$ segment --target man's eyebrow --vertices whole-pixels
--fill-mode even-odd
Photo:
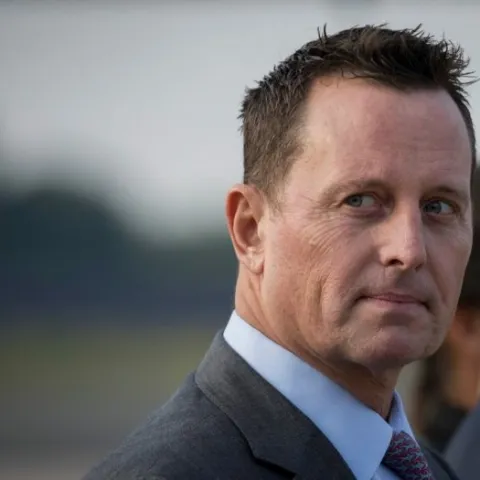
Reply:
[[[329,198],[337,197],[343,194],[350,194],[366,192],[370,190],[384,190],[393,187],[383,180],[376,178],[371,178],[369,179],[355,179],[331,185],[324,190],[322,196]]]
[[[430,191],[432,195],[439,195],[437,194],[446,195],[452,197],[456,197],[460,202],[467,206],[471,199],[471,195],[463,189],[454,187],[450,185],[440,185],[431,189]]]
[[[333,198],[344,195],[367,192],[370,190],[390,190],[395,188],[395,185],[382,179],[375,178],[363,179],[353,179],[344,182],[331,185],[323,191],[322,197],[327,198]],[[445,195],[456,198],[460,202],[465,205],[469,204],[471,200],[471,195],[463,188],[446,184],[442,184],[437,186],[433,187],[428,190],[428,195]]]

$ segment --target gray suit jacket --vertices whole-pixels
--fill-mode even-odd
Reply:
[[[448,445],[445,454],[446,457],[461,480],[478,480],[480,477],[480,402],[475,409],[468,415],[458,428]]]
[[[114,479],[185,480],[266,480],[292,479],[301,480],[354,480],[353,474],[338,452],[314,424],[262,378],[239,356],[228,345],[219,333],[196,372],[189,376],[177,393],[115,451],[85,477],[86,480]],[[455,478],[442,460],[429,450],[425,450],[427,458],[437,480],[445,480]]]

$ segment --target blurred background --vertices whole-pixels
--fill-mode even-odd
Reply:
[[[385,0],[266,2],[149,2],[65,1],[0,2],[0,479],[77,479],[170,395],[201,358],[215,332],[225,324],[231,311],[236,265],[224,226],[223,205],[225,191],[242,176],[242,147],[237,116],[244,89],[262,77],[273,65],[315,36],[317,27],[327,23],[330,32],[357,24],[387,22],[394,27],[412,27],[422,22],[426,30],[461,43],[472,58],[472,69],[480,71],[480,7],[471,2],[397,2]],[[408,410],[417,369],[414,365],[406,371],[400,386]],[[480,89],[478,84],[470,88],[474,120],[479,125]]]

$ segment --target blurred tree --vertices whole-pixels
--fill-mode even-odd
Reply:
[[[236,266],[229,242],[225,236],[184,246],[146,244],[133,237],[109,209],[98,201],[67,190],[49,188],[36,191],[24,196],[0,197],[0,315],[2,323],[38,321],[46,322],[133,321],[152,320],[160,323],[196,321],[199,315],[205,318],[227,315],[230,308]]]

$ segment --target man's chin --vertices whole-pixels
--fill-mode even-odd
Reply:
[[[422,359],[430,354],[427,348],[428,342],[422,341],[420,338],[405,334],[403,335],[390,335],[372,340],[370,344],[365,350],[362,362],[369,370],[376,371],[384,371],[397,369],[401,369],[409,364]]]

